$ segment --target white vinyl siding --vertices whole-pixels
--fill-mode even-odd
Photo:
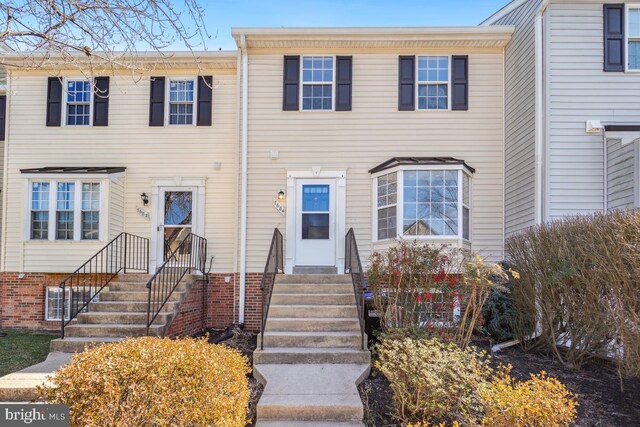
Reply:
[[[640,165],[638,163],[638,154],[639,148],[636,142],[622,146],[620,140],[616,139],[608,139],[607,142],[607,205],[608,211],[619,209],[621,210],[632,209],[638,206],[638,177]]]
[[[286,234],[286,220],[273,206],[273,199],[287,184],[287,171],[346,170],[346,229],[354,228],[362,260],[366,262],[372,250],[379,247],[373,240],[375,231],[373,215],[375,204],[373,181],[368,170],[395,156],[450,156],[462,159],[477,170],[473,178],[471,226],[474,249],[494,260],[502,260],[503,254],[503,49],[450,49],[446,54],[469,55],[469,104],[483,107],[463,112],[445,110],[432,115],[421,111],[398,111],[398,55],[420,55],[414,47],[391,51],[381,49],[319,50],[318,55],[348,54],[353,56],[353,110],[347,115],[329,112],[325,114],[292,114],[282,111],[282,54],[305,54],[298,50],[256,49],[250,50],[249,71],[249,148],[247,262],[249,272],[262,272],[274,227]],[[271,160],[268,155],[273,149],[279,152],[279,160]],[[461,244],[457,238],[444,243]]]
[[[505,129],[505,231],[507,236],[514,234],[535,224],[535,95],[535,16],[542,2],[541,0],[531,0],[526,2],[498,20],[492,25],[516,25],[516,30],[505,52],[505,115],[506,120]]]

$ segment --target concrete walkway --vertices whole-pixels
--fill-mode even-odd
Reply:
[[[72,355],[71,353],[53,352],[48,355],[46,360],[17,372],[12,373],[0,378],[0,402],[17,402],[34,401],[37,397],[36,386],[41,385],[47,382],[47,378],[56,372],[62,366],[70,362]]]

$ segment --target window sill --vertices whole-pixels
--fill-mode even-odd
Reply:
[[[70,245],[75,244],[86,245],[97,244],[104,245],[108,242],[104,240],[49,240],[33,239],[29,239],[24,241],[26,244],[33,245],[58,244],[63,244]]]

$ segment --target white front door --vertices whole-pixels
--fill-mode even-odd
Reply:
[[[296,229],[295,266],[336,266],[336,180],[314,179],[298,179],[296,187]]]
[[[159,223],[157,229],[158,233],[157,244],[157,258],[159,267],[166,259],[167,255],[176,250],[184,240],[192,231],[196,222],[194,216],[194,209],[196,193],[194,188],[188,187],[162,187],[159,192],[159,205],[158,217]]]

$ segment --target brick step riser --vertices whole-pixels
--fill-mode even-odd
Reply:
[[[344,305],[355,304],[355,300],[354,296],[350,294],[336,295],[325,295],[303,294],[288,295],[278,294],[273,294],[271,298],[271,304],[284,305],[323,305]]]
[[[147,313],[148,306],[147,301],[143,302],[99,302],[90,304],[89,309],[90,312],[124,312]],[[169,312],[173,311],[177,303],[170,301],[165,304],[161,312]]]
[[[314,332],[338,332],[351,331],[356,332],[360,331],[360,325],[358,319],[346,319],[324,320],[320,321],[315,319],[313,320],[302,318],[291,320],[290,319],[284,320],[276,318],[270,316],[267,322],[265,331],[269,331]]]
[[[338,307],[329,305],[321,307],[314,306],[312,307],[297,307],[292,305],[276,306],[270,305],[268,316],[273,317],[302,318],[314,317],[329,318],[350,318],[357,317],[357,309],[355,306],[343,307]]]
[[[275,420],[284,419],[292,421],[323,421],[327,420],[338,421],[345,421],[362,420],[364,413],[362,405],[356,406],[304,406],[270,406],[257,404],[257,418],[261,420]]]
[[[258,350],[253,353],[253,358],[254,364],[366,364],[370,363],[371,355],[369,351],[365,351],[349,353],[294,353],[286,352],[278,353],[277,351],[263,352]]]
[[[112,314],[108,312],[101,312],[95,313],[82,313],[77,316],[78,324],[116,324],[139,325],[146,325],[147,319],[147,313],[142,313]],[[169,319],[170,313],[160,312],[154,322],[154,323],[163,324]]]
[[[339,336],[333,336],[329,335],[323,336],[291,336],[281,335],[275,336],[264,334],[264,348],[274,348],[283,347],[288,348],[292,347],[309,348],[357,348],[361,347],[361,336],[357,335]],[[258,345],[259,347],[262,337],[258,335]]]
[[[100,294],[100,301],[127,302],[147,302],[149,297],[147,292],[104,292]],[[180,301],[183,294],[183,292],[174,292],[169,296],[169,301]],[[152,298],[154,297],[152,294]]]
[[[350,285],[331,285],[319,284],[312,285],[306,284],[277,284],[273,290],[273,295],[280,294],[333,294],[349,294],[353,295],[353,287]]]
[[[65,328],[65,336],[70,337],[101,337],[114,338],[137,337],[147,336],[145,325],[138,328],[127,328],[109,327],[97,328],[95,327],[87,328],[80,325],[76,325]],[[162,331],[160,327],[152,327],[149,331],[149,336],[160,336]]]

